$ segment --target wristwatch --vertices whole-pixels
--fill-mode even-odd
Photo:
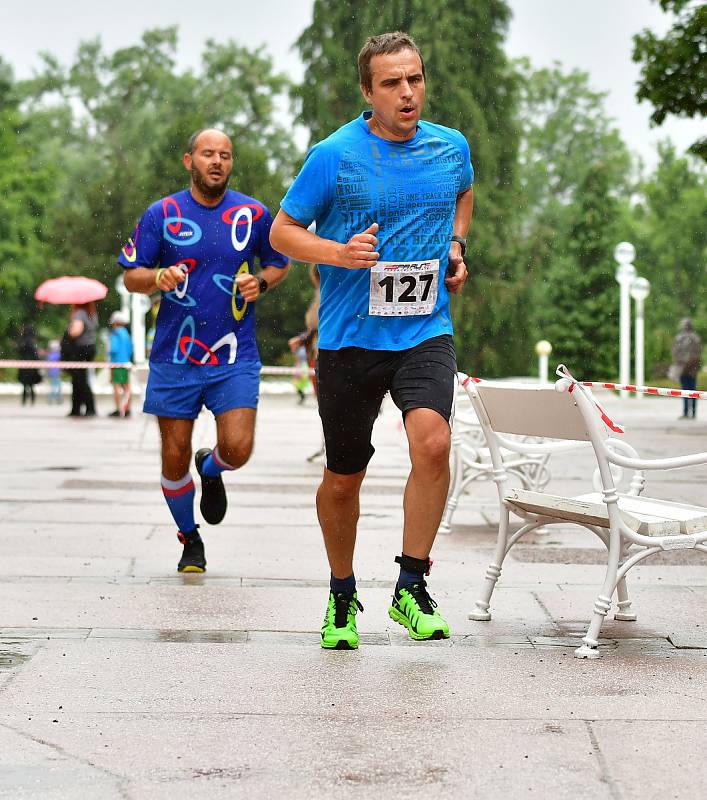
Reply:
[[[256,276],[258,281],[259,289],[259,294],[262,295],[266,292],[268,288],[268,284],[266,280],[261,276]]]
[[[459,243],[461,247],[461,252],[463,258],[465,255],[467,243],[465,238],[460,236],[454,235],[451,237],[451,241]]]

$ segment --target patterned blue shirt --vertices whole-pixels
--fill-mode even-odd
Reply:
[[[196,201],[188,189],[163,198],[150,206],[142,217],[133,234],[121,251],[118,262],[123,268],[183,266],[186,273],[185,280],[173,291],[163,292],[150,357],[150,362],[182,364],[186,363],[220,365],[244,361],[259,362],[255,331],[254,307],[235,292],[235,275],[253,271],[255,259],[263,266],[285,267],[288,259],[270,247],[269,236],[272,219],[267,208],[261,202],[229,188],[217,207],[206,207]]]

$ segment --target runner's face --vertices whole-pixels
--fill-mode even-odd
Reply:
[[[184,158],[184,165],[191,173],[193,187],[207,199],[213,199],[220,198],[225,191],[231,174],[233,163],[231,140],[219,131],[209,130],[199,135],[193,153],[185,153]]]
[[[404,141],[412,138],[415,134],[425,101],[425,82],[420,58],[416,52],[408,48],[392,54],[374,55],[371,60],[372,86],[370,90],[362,86],[363,96],[371,106],[373,113],[371,129],[383,138],[387,138],[396,141]]]

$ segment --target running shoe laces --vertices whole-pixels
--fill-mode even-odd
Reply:
[[[428,594],[426,581],[424,579],[417,583],[405,587],[409,593],[417,603],[422,613],[427,614],[433,614],[437,604],[435,600]]]
[[[364,611],[362,604],[355,598],[351,595],[340,592],[334,595],[335,615],[334,624],[336,628],[343,628],[347,626],[349,610],[351,603],[354,602],[360,611]]]

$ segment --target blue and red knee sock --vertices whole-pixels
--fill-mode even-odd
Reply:
[[[223,460],[220,454],[218,446],[213,449],[213,450],[204,460],[201,466],[201,473],[208,477],[217,477],[224,471],[232,471],[236,469]]]
[[[166,503],[180,532],[187,533],[195,530],[196,526],[194,515],[195,486],[190,473],[188,472],[180,480],[172,481],[161,475],[161,484]]]

